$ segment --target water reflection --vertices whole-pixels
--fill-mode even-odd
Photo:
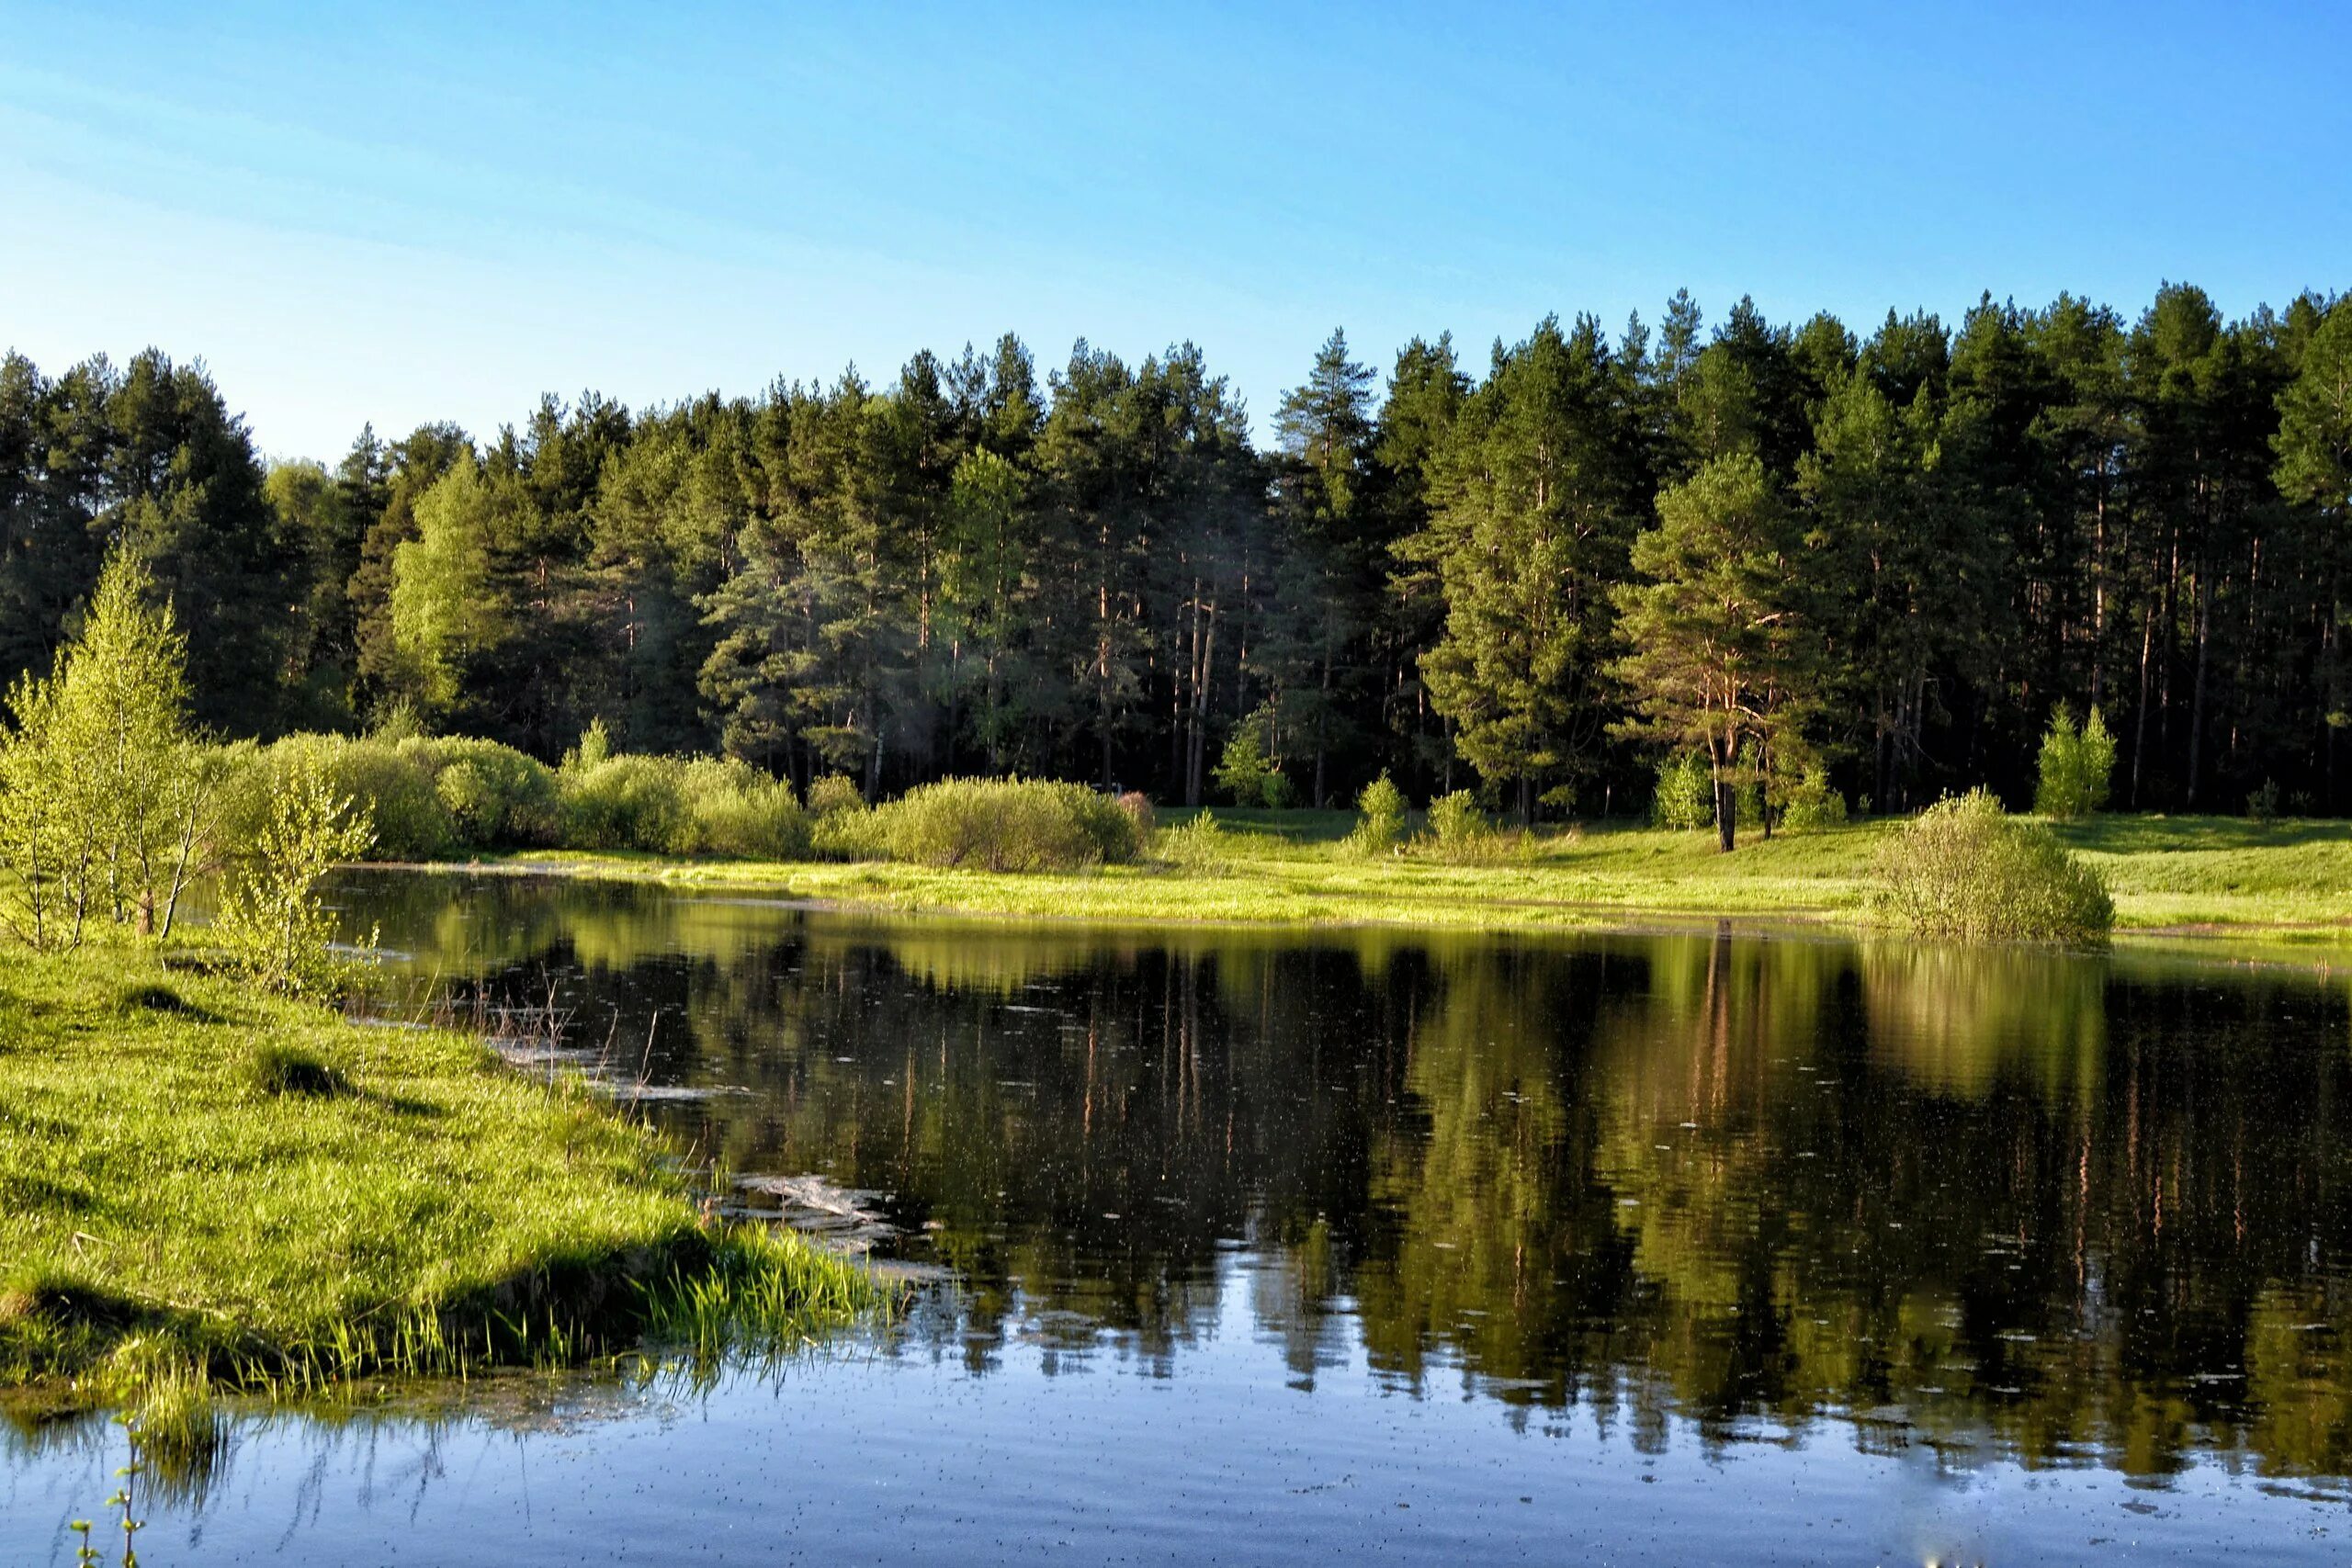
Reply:
[[[2314,978],[2126,955],[2086,956],[1707,935],[1510,940],[1398,933],[1108,932],[969,922],[884,922],[628,887],[368,874],[347,885],[354,916],[425,972],[463,985],[556,986],[654,1082],[752,1091],[656,1108],[681,1134],[742,1172],[821,1172],[844,1186],[885,1190],[909,1255],[952,1266],[962,1284],[894,1348],[987,1371],[1015,1343],[1080,1359],[1107,1351],[1169,1376],[1223,1318],[1244,1314],[1304,1389],[1355,1359],[1400,1391],[1463,1382],[1512,1417],[1575,1407],[1644,1451],[1687,1421],[1712,1445],[1835,1425],[1872,1452],[1922,1445],[1944,1462],[2100,1463],[2152,1478],[2210,1453],[2271,1473],[2335,1481],[2352,1473],[2346,1263],[2346,999]]]

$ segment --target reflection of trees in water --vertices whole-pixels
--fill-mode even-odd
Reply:
[[[740,1171],[822,1170],[846,1185],[884,1189],[964,1280],[944,1334],[981,1367],[1015,1337],[1080,1353],[1103,1341],[1162,1368],[1224,1311],[1245,1310],[1305,1382],[1362,1345],[1378,1372],[1413,1386],[1454,1374],[1516,1405],[1585,1404],[1653,1442],[1679,1412],[1716,1434],[1849,1412],[1868,1444],[1925,1439],[2061,1463],[2093,1451],[2140,1472],[2161,1472],[2199,1445],[2245,1451],[2279,1473],[2352,1473],[2345,1289],[2344,1003],[2302,980],[2152,968],[2124,958],[1696,936],[1559,942],[1190,931],[1159,937],[820,919],[773,908],[706,909],[640,889],[514,888],[466,926],[507,962],[577,957],[633,1028],[660,1014],[649,1070],[671,1081],[745,1086],[754,1093],[665,1109],[683,1134]],[[1247,1301],[1221,1299],[1220,1257],[1238,1247],[1250,1269]],[[422,903],[401,918],[413,930],[451,918]]]

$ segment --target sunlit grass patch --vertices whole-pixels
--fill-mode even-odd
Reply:
[[[207,1382],[270,1393],[312,1391],[358,1377],[572,1362],[627,1352],[693,1318],[695,1345],[708,1348],[719,1329],[758,1341],[801,1337],[850,1318],[884,1297],[864,1269],[798,1242],[707,1223],[663,1141],[577,1087],[524,1080],[465,1036],[427,1031],[378,1031],[125,952],[94,952],[65,960],[0,954],[0,1382],[73,1379],[91,1393],[134,1401],[187,1368]]]

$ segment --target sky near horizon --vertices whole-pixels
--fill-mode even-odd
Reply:
[[[859,369],[882,383],[914,352],[1020,333],[1047,370],[1082,336],[1133,360],[1188,339],[1247,397],[1259,437],[1333,326],[1384,371],[1404,340],[1452,329],[1472,369],[1552,310],[1621,322],[1688,286],[1713,322],[1744,293],[1777,321],[1830,309],[1864,335],[1891,309],[1958,316],[1984,291],[2038,306],[2065,289],[2136,314],[2164,279],[2199,283],[2229,314],[2352,286],[2352,6],[2112,5],[1304,7],[597,6],[156,6],[6,0],[0,28],[0,340],[54,372],[95,352],[202,357],[266,454],[336,458],[368,420],[388,436],[446,417],[485,437],[551,392],[595,389],[635,406]]]

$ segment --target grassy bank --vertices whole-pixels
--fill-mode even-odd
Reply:
[[[868,1306],[879,1292],[862,1269],[782,1237],[706,1225],[670,1149],[582,1091],[526,1081],[467,1037],[424,1031],[373,1029],[122,951],[40,959],[0,951],[0,1381],[79,1400],[134,1397],[196,1380],[285,1393],[375,1375],[574,1361],[651,1343],[705,1354],[725,1342],[787,1340]]]
[[[1894,823],[1874,821],[1747,840],[1730,856],[1716,852],[1710,834],[1608,826],[1543,832],[1526,851],[1481,864],[1458,864],[1414,854],[1362,859],[1342,842],[1354,819],[1346,812],[1217,812],[1222,842],[1211,855],[1182,863],[1159,858],[1067,874],[1010,875],[888,863],[808,863],[548,852],[485,858],[479,865],[670,882],[718,890],[770,893],[872,910],[958,912],[1155,923],[1207,920],[1332,923],[1372,921],[1483,929],[1545,929],[1723,917],[1858,923],[1866,920],[1874,853]],[[2058,828],[2060,838],[2102,873],[2115,898],[2120,931],[2244,931],[2322,941],[2352,938],[2352,829],[2340,822],[2255,823],[2237,818],[2113,816]],[[1189,813],[1163,813],[1162,845]]]

